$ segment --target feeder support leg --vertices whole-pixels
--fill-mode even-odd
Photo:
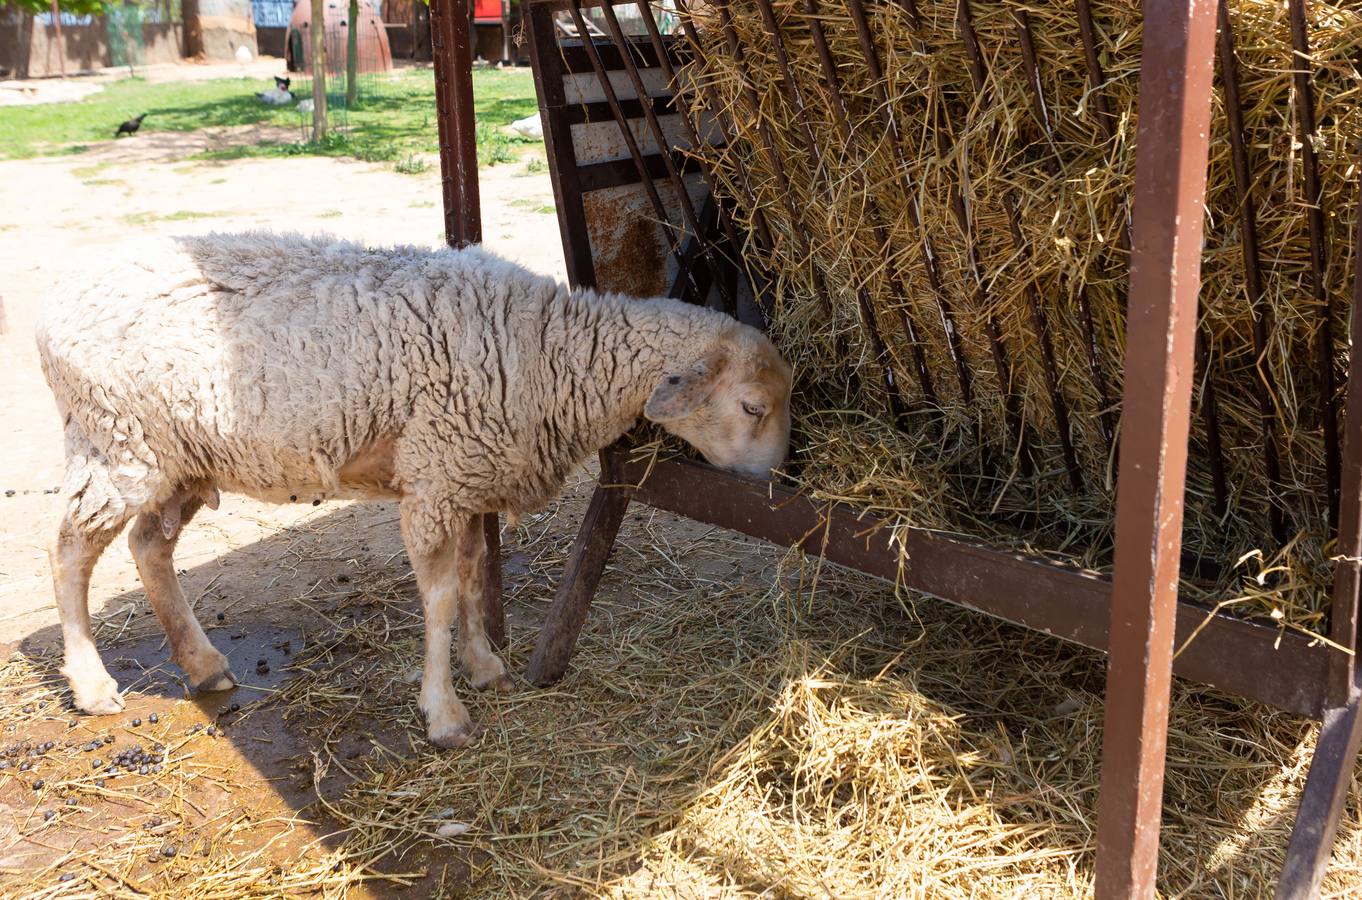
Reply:
[[[1146,0],[1139,110],[1121,451],[1116,516],[1116,537],[1095,886],[1099,898],[1153,898],[1160,821],[1193,369],[1216,18],[1216,4],[1202,0]]]
[[[624,452],[608,447],[601,455],[601,474],[568,559],[568,564],[542,628],[528,667],[527,676],[532,683],[542,685],[554,683],[563,676],[585,622],[588,610],[622,522],[633,491],[618,485],[619,468],[614,454]]]

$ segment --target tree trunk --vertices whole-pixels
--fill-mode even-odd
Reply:
[[[58,0],[51,0],[51,12],[53,24],[55,31],[55,40],[58,52],[58,59],[61,77],[66,78],[65,55],[65,48],[62,36]]]
[[[357,96],[357,80],[358,58],[357,40],[359,25],[359,0],[350,0],[348,14],[346,75],[347,79],[346,92],[346,103],[347,109],[354,108]]]
[[[311,0],[312,15],[310,24],[312,57],[313,126],[313,142],[319,142],[325,139],[327,128],[326,89],[326,75],[325,62],[326,52],[325,29],[325,0]]]

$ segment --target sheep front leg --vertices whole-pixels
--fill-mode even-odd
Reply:
[[[429,739],[440,748],[453,749],[466,745],[474,735],[473,724],[467,711],[454,692],[450,667],[451,635],[456,603],[456,540],[439,531],[436,517],[427,515],[417,500],[409,497],[403,499],[401,513],[403,537],[413,568],[422,602],[425,624],[425,658],[418,704],[427,721]]]
[[[124,701],[116,682],[109,674],[100,659],[91,629],[88,604],[89,585],[94,566],[103,551],[122,528],[122,520],[114,527],[93,531],[78,529],[68,515],[60,525],[57,538],[49,551],[55,593],[64,645],[64,663],[60,672],[69,680],[76,708],[94,715],[113,715],[124,708]]]
[[[170,538],[166,536],[161,516],[143,512],[136,520],[129,534],[129,544],[140,577],[151,605],[168,638],[173,661],[183,669],[196,691],[219,691],[234,688],[236,681],[225,656],[211,644],[185,598],[174,569],[173,551],[180,532],[175,530]],[[173,500],[180,512],[180,524],[185,526],[203,502],[196,497],[184,499],[178,497]]]
[[[482,599],[484,566],[487,554],[487,543],[481,516],[473,516],[458,524],[456,543],[456,561],[459,613],[458,646],[459,661],[465,673],[477,690],[510,691],[513,686],[502,662],[492,649],[486,631]]]

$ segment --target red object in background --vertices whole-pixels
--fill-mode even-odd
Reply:
[[[474,21],[479,23],[486,22],[500,23],[502,19],[502,5],[501,0],[475,0],[474,11]]]

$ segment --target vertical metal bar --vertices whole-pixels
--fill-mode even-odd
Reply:
[[[929,284],[935,299],[943,330],[947,337],[947,349],[954,365],[963,400],[968,404],[973,400],[970,376],[951,308],[940,275],[933,244],[923,228],[917,194],[910,179],[911,167],[884,83],[879,53],[870,30],[862,0],[847,0],[847,8],[853,19],[864,58],[868,68],[880,115],[897,167],[911,227],[920,239]],[[916,18],[915,7],[908,10],[911,20]]]
[[[1067,404],[1060,387],[1059,376],[1048,319],[1043,308],[1033,280],[1028,273],[1024,287],[1033,326],[1039,342],[1048,391],[1069,479],[1075,491],[1083,490],[1083,477],[1072,438]],[[1002,199],[1008,215],[1013,244],[1023,262],[1029,266],[1030,256],[1020,225],[1020,213],[1018,201],[1011,193]]]
[[[482,238],[469,35],[469,0],[431,0],[430,15],[436,92],[438,133],[444,207],[446,239],[451,246],[458,247],[480,242]]]
[[[1101,365],[1094,322],[1087,294],[1086,284],[1079,283],[1075,294],[1085,338],[1085,345],[1089,376],[1098,392],[1100,405],[1099,422],[1109,451],[1115,451],[1116,434],[1112,401]],[[1044,97],[1038,59],[1035,50],[1028,12],[1022,8],[1013,11],[1018,33],[1024,66],[1032,92],[1034,112],[1054,155],[1057,171],[1061,164],[1058,152],[1055,148],[1052,124]],[[969,35],[974,65],[982,66],[971,20],[966,12],[963,25]],[[961,0],[961,10],[969,10],[969,0]]]
[[[743,199],[751,211],[757,238],[769,252],[775,247],[774,241],[756,198],[756,194],[744,170],[739,173],[745,195]],[[725,144],[731,143],[736,130],[726,121],[721,100],[713,84],[706,82],[701,86],[713,111],[716,125]],[[684,0],[677,0],[677,9],[682,14],[681,25],[697,64],[702,68],[708,67],[702,45],[684,5]],[[668,75],[675,82],[675,72]],[[830,306],[825,297],[825,306]]]
[[[685,99],[667,48],[664,43],[654,17],[654,11],[651,3],[640,0],[639,9],[649,41],[659,61],[659,65],[672,91],[675,105],[692,146],[697,149],[704,146],[704,142],[688,110],[682,108]],[[733,254],[741,254],[742,250],[734,225],[723,202],[712,174],[707,166],[701,166],[701,174],[719,217],[719,222]],[[738,260],[732,260],[732,265],[736,268]],[[731,314],[736,315],[736,305]]]
[[[1251,179],[1239,86],[1238,64],[1232,27],[1225,0],[1218,3],[1219,51],[1239,212],[1239,229],[1247,298],[1253,318],[1253,339],[1258,377],[1255,381],[1263,442],[1265,472],[1269,483],[1268,512],[1271,531],[1278,545],[1287,542],[1286,524],[1282,507],[1274,499],[1282,481],[1276,430],[1277,425],[1273,399],[1276,391],[1275,382],[1268,359],[1268,335],[1271,329],[1271,308],[1264,300],[1256,224],[1256,206]]]
[[[1362,738],[1362,710],[1356,696],[1345,706],[1325,710],[1287,851],[1286,858],[1274,895],[1277,900],[1316,900],[1332,853],[1340,817],[1343,813]]]
[[[1097,114],[1096,119],[1105,141],[1109,141],[1114,137],[1115,131],[1114,118],[1107,103],[1104,91],[1106,79],[1101,65],[1097,47],[1096,30],[1088,0],[1074,0],[1080,28],[1081,41],[1083,45],[1089,85],[1089,101]]]
[[[761,115],[760,102],[751,83],[744,52],[737,38],[726,3],[716,3],[729,51],[742,76],[744,99],[756,123],[762,150],[775,176],[799,253],[810,267],[815,284],[815,290],[823,302],[825,314],[831,323],[834,319],[834,308],[825,282],[814,257],[811,241],[800,211],[795,206],[788,176],[776,145]],[[899,427],[905,427],[907,411],[892,367],[881,366],[891,414]],[[862,304],[860,310],[861,316],[871,315],[866,321],[868,338],[873,341],[879,338],[878,331],[874,326],[873,311]],[[683,4],[678,2],[688,35],[696,46],[700,45]],[[929,402],[936,403],[934,392],[927,393],[932,384],[924,368],[919,374],[923,376],[924,392]],[[872,343],[871,350],[879,360],[888,359],[882,340],[878,346]],[[843,359],[849,357],[844,346],[836,350]]]
[[[1033,283],[1028,280],[1025,290],[1033,326],[1040,344],[1048,391],[1069,479],[1075,491],[1083,489],[1081,470],[1072,441],[1067,404],[1060,389],[1058,372],[1048,322]],[[970,66],[972,84],[977,96],[984,97],[987,71],[973,26],[972,9],[968,0],[961,0],[957,10],[957,25],[965,44]],[[1019,208],[1015,198],[1010,193],[1004,199],[1013,244],[1023,260],[1030,262],[1020,224]],[[1028,75],[1035,89],[1033,101],[1043,128],[1048,121],[1039,89],[1038,69],[1034,68],[1034,55],[1032,46]],[[1028,57],[1027,47],[1031,47],[1026,19],[1018,19],[1019,27],[1023,28],[1023,57]],[[957,216],[964,217],[962,196],[958,201]],[[999,335],[996,323],[991,322],[991,333]]]
[[[802,142],[813,166],[815,180],[821,176],[826,183],[822,186],[831,193],[832,185],[823,154],[810,126],[808,110],[788,58],[785,46],[769,0],[756,0],[763,23],[771,39],[783,80],[787,102],[792,106],[802,126]],[[876,324],[868,290],[861,286],[857,291],[858,303],[865,328],[878,362],[882,367],[886,390],[896,390],[888,350]],[[934,401],[935,393],[914,321],[906,309],[900,308],[900,320],[917,368],[924,396]],[[725,0],[718,0],[721,21],[732,47],[737,40]],[[887,239],[878,241],[885,252],[889,253]],[[877,225],[877,239],[883,236]]]
[[[1021,399],[1013,387],[1005,342],[996,316],[990,315],[987,322],[987,330],[1000,388],[1004,391],[1004,412],[1018,456],[1019,465],[1023,474],[1030,475],[1032,470],[1031,461],[1026,442]],[[970,0],[959,0],[957,11],[957,27],[965,45],[970,69],[972,87],[977,98],[985,98],[987,74],[974,29]],[[971,216],[962,190],[958,185],[953,188],[952,201],[957,219],[966,237],[968,264],[976,286],[976,303],[979,309],[988,308],[988,297],[979,261]]]
[[[570,127],[562,113],[566,104],[561,57],[557,51],[557,37],[553,23],[553,8],[546,4],[528,4],[529,46],[537,94],[540,102],[546,153],[549,163],[549,172],[555,195],[558,221],[569,283],[575,287],[595,287],[596,279]]]
[[[1215,33],[1215,7],[1192,0],[1145,0],[1138,129],[1130,294],[1125,364],[1123,441],[1118,486],[1116,540],[1095,885],[1097,898],[1153,897],[1161,804],[1194,356]]]
[[[736,304],[722,275],[722,268],[714,253],[711,245],[701,232],[700,223],[681,173],[674,160],[672,150],[654,110],[647,90],[634,59],[628,41],[624,35],[614,9],[614,0],[603,0],[601,7],[609,34],[618,47],[626,73],[630,80],[664,164],[685,224],[698,242],[698,249],[713,277],[726,309],[736,312]],[[707,297],[697,296],[696,303],[703,305]],[[645,0],[640,0],[640,6],[646,6]]]
[[[446,239],[450,246],[461,247],[480,242],[482,238],[475,130],[470,43],[469,0],[432,0],[430,9],[437,101],[437,123],[439,138]],[[506,640],[504,615],[501,596],[502,586],[499,521],[496,512],[483,515],[483,530],[487,548],[484,564],[482,605],[484,622],[489,641],[497,648],[504,647]]]
[[[1227,510],[1228,492],[1218,414],[1218,402],[1213,370],[1214,356],[1204,330],[1198,326],[1196,336],[1196,356],[1197,366],[1204,374],[1204,381],[1202,385],[1201,410],[1208,440],[1207,451],[1212,472],[1213,510],[1217,517],[1223,517]]]
[[[1313,142],[1316,132],[1314,96],[1304,0],[1289,0],[1289,13],[1295,58],[1293,65],[1297,121],[1301,148],[1310,242],[1311,278],[1312,297],[1319,307],[1320,322],[1316,340],[1320,383],[1320,400],[1324,434],[1327,489],[1330,525],[1336,527],[1338,519],[1340,468],[1332,331],[1333,308],[1325,283],[1325,227],[1317,158]]]
[[[1351,343],[1344,424],[1345,430],[1341,472],[1341,497],[1334,588],[1330,614],[1331,640],[1355,651],[1359,648],[1359,589],[1362,585],[1362,255],[1362,216],[1355,225],[1353,264],[1355,269],[1352,294],[1350,333]],[[1329,695],[1332,703],[1340,705],[1348,700],[1355,689],[1357,666],[1356,655],[1337,654],[1333,659],[1330,674]],[[1362,177],[1358,188],[1362,191]]]
[[[1330,857],[1362,739],[1362,713],[1356,652],[1359,648],[1359,590],[1362,586],[1362,254],[1362,218],[1355,224],[1354,265],[1350,331],[1351,343],[1342,453],[1338,537],[1330,621],[1330,639],[1353,653],[1335,652],[1330,658],[1325,713],[1276,893],[1277,900],[1304,900],[1317,897]]]
[[[635,167],[641,184],[657,219],[666,234],[671,255],[681,264],[683,255],[678,231],[671,222],[629,123],[624,113],[594,41],[590,36],[583,16],[576,2],[569,2],[568,9],[579,34],[583,36],[581,42]],[[691,272],[691,279],[697,294],[699,289]],[[628,47],[619,47],[621,54],[628,54]],[[640,98],[641,103],[647,104],[647,95]],[[666,148],[659,148],[664,154]]]

